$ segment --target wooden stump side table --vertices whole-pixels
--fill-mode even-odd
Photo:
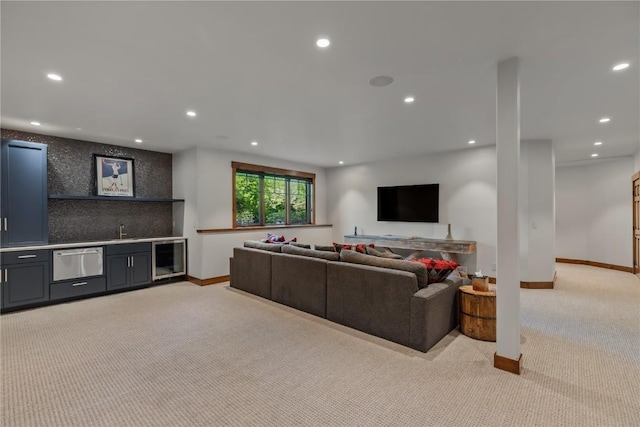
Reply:
[[[470,286],[460,286],[460,330],[463,334],[475,339],[496,342],[496,293],[493,291],[486,292],[476,291]]]

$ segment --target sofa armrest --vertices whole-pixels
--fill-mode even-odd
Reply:
[[[425,352],[439,341],[458,325],[458,289],[462,281],[458,283],[434,283],[420,290],[413,295],[411,303],[411,318],[410,347]]]
[[[271,299],[271,252],[248,248],[236,248],[234,250],[234,257],[231,263],[230,280],[230,286],[265,298]]]
[[[409,272],[365,265],[329,261],[327,265],[327,319],[346,326],[404,345],[408,345],[410,336],[410,316],[412,295],[418,290],[417,280],[415,274]]]

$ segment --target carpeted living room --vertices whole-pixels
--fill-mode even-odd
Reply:
[[[640,290],[637,278],[628,273],[582,265],[558,264],[558,276],[554,290],[521,290],[523,371],[520,377],[491,367],[495,343],[475,340],[454,330],[426,354],[230,288],[225,284],[200,287],[184,282],[4,315],[2,319],[3,426],[101,425],[106,426],[292,425],[583,426],[635,426],[640,422],[637,394],[640,383],[638,309]]]
[[[0,163],[0,425],[13,426],[635,426],[640,425],[640,39],[640,2],[344,1],[275,1],[37,2],[3,1],[0,5],[1,66]]]

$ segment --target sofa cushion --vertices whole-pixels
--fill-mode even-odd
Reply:
[[[400,255],[389,251],[381,251],[371,247],[366,247],[366,253],[369,255],[375,256],[383,258],[396,259],[402,259],[404,258]]]
[[[252,240],[248,240],[244,242],[244,247],[248,247],[251,248],[264,250],[274,252],[281,252],[282,245],[280,244],[263,243],[259,241]]]
[[[336,250],[334,246],[332,245],[314,245],[314,248],[315,250],[332,252],[336,252]]]
[[[415,262],[393,259],[382,258],[374,256],[362,254],[355,251],[345,250],[340,253],[340,260],[346,262],[358,264],[368,265],[415,273],[419,289],[428,286],[428,276],[426,267],[424,264]]]
[[[442,281],[446,279],[450,274],[453,271],[457,268],[459,264],[453,261],[444,260],[440,259],[426,258],[419,259],[411,260],[417,263],[421,263],[425,265],[427,269],[428,275],[428,283],[437,283]]]
[[[289,245],[298,247],[300,248],[311,249],[311,245],[307,244],[305,244],[294,242],[293,241],[289,243]]]
[[[297,255],[316,258],[334,261],[338,261],[340,259],[340,255],[338,253],[325,251],[315,250],[304,248],[288,245],[282,245],[282,252],[293,255]]]

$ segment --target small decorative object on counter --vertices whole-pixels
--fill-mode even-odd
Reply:
[[[357,235],[357,225],[354,230],[354,235]]]
[[[448,224],[448,233],[445,239],[448,240],[454,240],[451,233],[451,224]]]
[[[483,276],[481,271],[477,271],[479,272],[476,272],[474,277],[472,277],[472,288],[474,291],[485,292],[489,292],[489,283],[488,276]]]

